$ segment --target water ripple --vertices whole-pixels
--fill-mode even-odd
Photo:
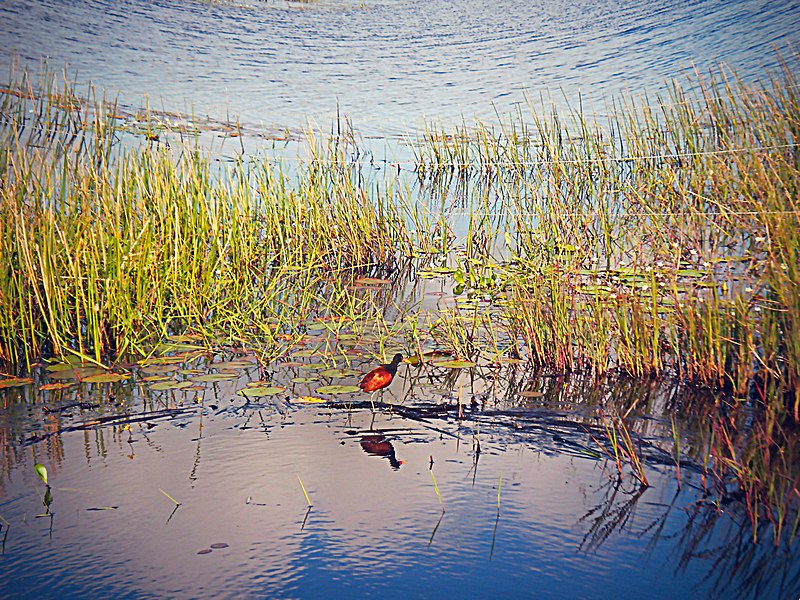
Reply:
[[[494,101],[502,112],[523,99],[523,90],[562,93],[571,100],[580,92],[602,102],[622,90],[660,89],[664,81],[695,65],[703,72],[719,61],[730,63],[746,79],[763,78],[763,68],[778,66],[772,48],[798,42],[800,5],[790,0],[763,3],[758,0],[634,1],[624,3],[554,0],[537,3],[500,2],[380,0],[357,2],[330,1],[301,6],[278,2],[200,3],[178,0],[110,2],[103,0],[84,2],[16,0],[0,5],[0,39],[32,65],[48,55],[57,67],[66,62],[85,80],[92,80],[132,99],[142,94],[179,110],[188,104],[217,119],[236,113],[247,123],[302,127],[308,118],[323,123],[335,113],[337,105],[367,132],[404,129],[418,125],[424,116],[459,123],[461,115],[492,119]]]

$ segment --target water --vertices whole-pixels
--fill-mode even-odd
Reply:
[[[276,129],[304,127],[308,121],[327,128],[339,110],[367,135],[394,135],[418,128],[429,118],[449,125],[495,118],[495,110],[510,111],[528,95],[538,103],[540,95],[577,106],[579,94],[585,106],[603,112],[606,102],[622,91],[657,93],[666,81],[695,66],[703,73],[721,60],[749,81],[764,79],[766,69],[778,66],[773,46],[786,51],[800,30],[800,5],[792,0],[635,1],[630,2],[549,0],[542,2],[447,0],[420,2],[397,0],[324,0],[312,3],[259,2],[123,1],[94,0],[87,2],[8,0],[0,5],[0,39],[27,64],[36,64],[45,55],[57,69],[67,63],[80,82],[93,81],[129,105],[141,106],[145,94],[154,108],[187,111],[221,120],[237,115],[245,125]],[[4,52],[0,64],[10,61]]]
[[[659,454],[657,447],[670,448],[669,423],[656,415],[669,394],[652,396],[636,428],[647,446],[649,488],[642,489],[628,473],[618,481],[614,464],[600,455],[590,387],[543,383],[541,398],[521,402],[490,398],[491,382],[464,372],[454,384],[481,398],[484,406],[466,406],[461,420],[451,395],[444,404],[431,404],[441,373],[402,366],[387,396],[396,406],[371,415],[368,403],[352,404],[356,397],[328,407],[299,402],[326,380],[290,384],[298,374],[310,375],[321,367],[272,365],[269,379],[287,386],[278,396],[247,401],[238,391],[261,374],[253,361],[222,379],[190,389],[161,391],[144,378],[163,370],[180,379],[192,379],[212,370],[196,357],[187,363],[192,370],[179,375],[177,365],[134,371],[134,378],[118,384],[82,384],[60,391],[35,391],[46,379],[70,380],[70,373],[38,375],[35,384],[1,391],[0,433],[4,442],[0,478],[0,587],[5,598],[58,597],[351,597],[365,594],[390,598],[443,594],[472,597],[518,597],[522,591],[542,598],[691,597],[783,598],[800,589],[800,565],[795,558],[796,543],[775,548],[767,526],[755,544],[742,501],[704,493],[702,470],[691,458],[683,463],[680,487],[669,454]],[[699,444],[703,426],[680,420],[687,450]],[[36,461],[47,466],[52,499],[43,507],[45,488],[33,472]]]

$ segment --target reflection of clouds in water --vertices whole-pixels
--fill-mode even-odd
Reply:
[[[247,123],[296,128],[311,119],[326,127],[339,105],[360,129],[398,133],[428,117],[459,123],[461,118],[494,118],[493,101],[502,112],[523,99],[523,90],[553,92],[555,102],[561,102],[561,88],[571,102],[580,89],[601,108],[603,100],[623,89],[661,88],[663,80],[697,64],[702,72],[715,60],[727,62],[748,79],[760,76],[763,65],[777,65],[771,46],[786,47],[800,28],[800,5],[790,0],[766,3],[750,0],[734,3],[708,0],[687,4],[669,0],[650,2],[568,2],[564,1],[483,3],[471,0],[412,2],[327,3],[299,11],[282,5],[241,7],[233,3],[207,4],[130,2],[122,8],[105,0],[63,7],[62,2],[22,0],[0,6],[0,39],[34,65],[46,54],[58,68],[66,61],[84,81],[90,79],[134,101],[146,93],[158,108],[163,100],[169,110],[189,109],[220,119],[232,113]]]
[[[558,597],[568,577],[575,596],[591,596],[598,588],[611,597],[632,597],[661,585],[676,597],[696,596],[708,572],[708,559],[688,556],[677,574],[675,558],[689,550],[684,532],[700,526],[701,549],[750,547],[722,530],[732,520],[721,513],[719,527],[705,528],[706,517],[717,513],[713,505],[696,501],[701,491],[687,471],[679,497],[672,468],[652,469],[651,486],[638,497],[613,482],[614,467],[577,453],[563,453],[564,440],[586,443],[586,433],[532,412],[528,430],[513,429],[502,417],[480,416],[481,456],[475,461],[470,420],[459,422],[428,415],[418,421],[384,413],[304,406],[281,415],[259,408],[266,427],[245,426],[252,414],[208,413],[181,426],[159,421],[148,433],[135,429],[136,458],[129,459],[129,443],[112,428],[67,433],[59,438],[59,468],[51,473],[56,494],[52,536],[43,544],[51,519],[29,519],[42,511],[42,498],[30,491],[36,476],[30,463],[13,464],[5,492],[3,517],[12,522],[0,582],[4,590],[24,589],[28,596],[56,581],[94,596],[107,589],[116,595],[197,595],[199,589],[214,595],[349,596],[369,588],[375,595],[403,591],[418,597],[443,588],[460,595],[514,596],[522,585],[534,584],[542,597]],[[446,514],[442,514],[429,472],[431,455]],[[300,475],[314,506],[309,512],[296,476]],[[228,547],[201,557],[196,552],[224,542]],[[177,511],[158,489],[162,488],[182,504]],[[503,474],[499,516],[497,510],[499,474]],[[91,511],[86,508],[113,506],[116,510]],[[734,573],[737,564],[731,561],[724,571]]]

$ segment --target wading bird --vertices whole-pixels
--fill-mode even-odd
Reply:
[[[403,360],[403,356],[397,352],[393,358],[392,362],[388,364],[383,364],[368,373],[359,384],[362,391],[371,393],[370,400],[372,407],[372,412],[375,413],[374,400],[375,392],[384,389],[390,385],[397,371],[399,363]]]

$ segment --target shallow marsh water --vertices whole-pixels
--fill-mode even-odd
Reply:
[[[775,548],[768,533],[752,544],[750,525],[739,502],[718,506],[703,489],[701,468],[685,460],[680,488],[668,454],[656,452],[670,425],[640,410],[641,430],[650,449],[647,476],[652,486],[642,491],[630,477],[618,482],[614,465],[599,451],[600,432],[579,389],[540,379],[543,393],[511,402],[481,394],[459,414],[454,396],[437,399],[426,390],[413,402],[407,393],[426,371],[403,365],[380,412],[373,416],[363,397],[345,395],[332,404],[304,404],[302,400],[324,381],[290,384],[306,357],[272,369],[270,380],[288,385],[279,395],[247,399],[236,391],[264,374],[250,358],[219,371],[198,357],[189,364],[170,366],[175,379],[191,379],[215,372],[224,378],[189,389],[160,390],[139,368],[134,379],[112,384],[80,384],[64,390],[36,392],[35,384],[3,391],[2,544],[0,583],[6,597],[46,596],[58,589],[59,597],[242,597],[341,597],[364,594],[386,597],[426,596],[435,590],[454,595],[516,597],[523,590],[544,598],[573,597],[785,597],[799,586],[800,568],[789,547]],[[34,462],[44,463],[50,473],[51,503],[43,507],[44,486],[34,473]],[[664,401],[656,396],[647,401],[655,413]],[[470,389],[465,370],[460,385]],[[314,505],[309,511],[302,487]]]

